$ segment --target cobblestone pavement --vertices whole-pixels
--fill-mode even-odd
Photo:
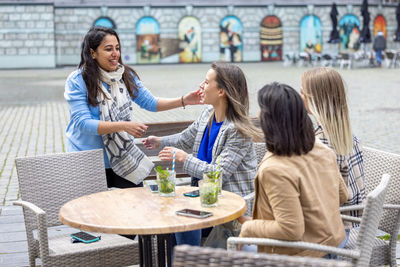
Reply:
[[[71,67],[47,70],[6,70],[0,71],[0,205],[9,205],[20,196],[14,161],[15,157],[20,157],[65,151],[65,136],[64,131],[69,119],[68,107],[63,98],[64,83],[67,76],[74,68]],[[365,145],[400,154],[399,136],[400,130],[400,69],[354,69],[352,70],[339,70],[347,84],[353,131]],[[178,97],[190,90],[197,89],[210,64],[196,64],[194,65],[159,65],[135,66],[142,80],[155,96],[166,97]],[[241,65],[248,79],[250,94],[251,115],[256,116],[258,109],[256,98],[257,90],[267,83],[274,81],[284,82],[298,89],[300,85],[300,76],[307,68],[288,67],[284,68],[281,63],[247,63]],[[134,119],[144,122],[184,120],[195,119],[203,108],[202,106],[193,106],[157,113],[147,112],[134,105]]]

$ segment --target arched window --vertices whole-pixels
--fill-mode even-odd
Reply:
[[[190,16],[185,16],[179,23],[178,28],[178,32],[180,44],[179,62],[184,63],[188,63],[201,62],[202,52],[201,27],[199,21],[196,17]]]
[[[243,42],[242,38],[243,27],[241,21],[237,17],[229,15],[222,19],[220,23],[220,60],[224,61],[237,62],[242,62],[243,46]]]
[[[283,42],[282,27],[281,22],[278,17],[274,16],[267,16],[261,21],[260,40],[260,45],[261,57],[262,61],[273,61],[282,60],[282,48]]]
[[[378,31],[382,31],[386,39],[387,34],[386,25],[386,21],[383,15],[377,15],[374,21],[374,36],[376,36],[378,32]]]
[[[340,19],[339,26],[340,30],[339,31],[339,35],[341,39],[340,47],[339,51],[342,53],[346,53],[353,52],[359,49],[360,45],[359,40],[360,32],[359,28],[360,26],[360,22],[358,18],[354,15],[352,14],[346,14]]]
[[[137,63],[141,64],[144,63],[159,63],[161,58],[159,46],[160,36],[160,30],[159,23],[152,17],[143,17],[137,22],[136,27],[137,53]]]
[[[116,29],[116,26],[113,20],[108,17],[101,17],[99,18],[94,22],[93,26],[101,26],[109,28]]]
[[[313,15],[307,15],[300,21],[300,51],[310,53],[310,54],[315,53],[321,53],[322,49],[322,27],[321,20],[317,16]]]

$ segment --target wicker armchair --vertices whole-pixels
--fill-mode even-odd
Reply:
[[[373,247],[370,265],[373,266],[385,265],[390,264],[390,266],[397,266],[396,259],[396,250],[397,240],[400,224],[400,155],[390,153],[366,147],[363,150],[366,193],[371,192],[378,184],[383,173],[387,173],[391,175],[391,182],[387,192],[383,213],[378,228],[379,229],[391,235],[390,242],[375,238],[373,241]],[[360,229],[356,228],[351,230],[349,240],[345,248],[354,249],[356,246],[356,241],[359,230]],[[346,206],[341,208],[341,211],[345,211],[365,208],[362,204],[357,206]],[[347,216],[343,216],[347,219],[352,219]],[[351,221],[357,222],[358,218]]]
[[[176,246],[174,252],[174,267],[184,267],[188,266],[207,267],[205,266],[234,267],[250,266],[259,267],[263,266],[278,267],[278,266],[285,267],[318,267],[322,266],[331,267],[345,267],[352,266],[351,262],[341,261],[335,261],[316,258],[289,256],[285,255],[267,254],[261,254],[245,252],[229,251],[221,249],[215,249],[184,245],[180,246]]]
[[[48,227],[63,225],[58,219],[59,208],[67,201],[89,194],[107,190],[102,149],[79,152],[48,155],[16,159],[16,164],[22,201],[14,201],[14,205],[22,206],[23,210],[28,244],[30,266],[35,266],[36,258],[40,258],[43,266],[125,266],[139,263],[138,242],[118,235],[101,234],[101,240],[90,244],[78,243],[72,244],[68,234],[49,235]],[[37,237],[33,236],[37,229]]]
[[[376,234],[377,229],[382,212],[383,205],[390,178],[390,175],[384,174],[380,183],[377,188],[368,194],[364,211],[361,221],[359,233],[355,249],[342,249],[334,247],[298,241],[287,241],[263,238],[246,238],[232,237],[228,238],[228,250],[236,250],[238,244],[253,244],[265,246],[273,246],[298,248],[308,250],[312,250],[321,251],[338,255],[347,258],[351,258],[354,265],[357,266],[367,266],[370,261],[372,249],[372,244]]]

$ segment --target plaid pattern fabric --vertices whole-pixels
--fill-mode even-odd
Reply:
[[[337,162],[339,167],[340,172],[347,187],[349,195],[348,201],[343,206],[362,204],[366,197],[365,192],[365,186],[364,181],[365,179],[363,165],[363,154],[361,145],[358,139],[353,135],[353,149],[351,153],[347,155],[340,155],[336,154],[337,158]],[[315,131],[316,137],[333,150],[333,148],[330,144],[323,131],[322,126],[319,125]],[[361,217],[362,213],[361,211],[350,211],[349,215],[357,217]],[[346,222],[345,225],[349,229],[350,223]]]
[[[257,159],[252,140],[246,139],[237,131],[233,123],[226,119],[222,125],[215,141],[212,153],[212,161],[210,164],[197,158],[197,155],[202,138],[209,120],[213,113],[213,107],[208,107],[202,113],[196,121],[185,130],[180,133],[168,136],[162,137],[162,146],[173,146],[182,149],[193,149],[193,154],[189,155],[184,163],[184,170],[193,177],[202,178],[204,172],[215,171],[217,167],[216,161],[218,156],[221,155],[220,168],[222,172],[222,189],[236,193],[242,196],[246,195],[254,191],[254,179],[257,169]]]

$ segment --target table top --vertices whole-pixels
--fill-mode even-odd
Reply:
[[[192,198],[183,196],[183,193],[195,190],[197,187],[177,186],[175,197],[160,197],[158,193],[152,193],[148,187],[110,190],[105,192],[101,192],[81,197],[70,201],[63,205],[59,212],[59,218],[62,223],[81,230],[94,232],[120,234],[138,234],[142,235],[151,234],[162,234],[186,231],[205,228],[225,223],[233,220],[239,217],[245,213],[246,207],[244,199],[239,195],[226,191],[222,191],[222,197],[219,198],[217,207],[207,208],[201,206],[199,197]],[[213,216],[201,219],[176,215],[175,212],[186,208],[213,212]]]

